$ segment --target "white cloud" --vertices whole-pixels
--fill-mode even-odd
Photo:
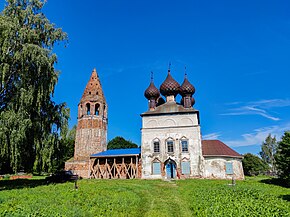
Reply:
[[[261,145],[262,143],[269,134],[273,135],[271,136],[276,136],[277,140],[279,140],[285,131],[290,130],[290,123],[287,123],[287,124],[280,126],[273,126],[255,129],[253,133],[248,133],[241,135],[242,138],[235,140],[231,140],[225,141],[226,144],[232,147],[250,146],[253,145]]]
[[[265,110],[249,106],[245,106],[241,107],[228,110],[232,112],[230,112],[221,114],[222,115],[231,115],[229,116],[238,115],[259,115],[271,120],[276,121],[280,120],[280,118],[276,117],[275,117],[271,115]]]
[[[289,107],[290,105],[290,100],[288,99],[272,99],[268,100],[263,100],[248,102],[241,102],[227,103],[228,106],[236,106],[238,107],[230,108],[227,110],[229,111],[220,115],[231,115],[229,116],[236,115],[258,115],[274,121],[278,121],[281,120],[280,118],[275,116],[270,113],[272,113],[274,108],[283,107]]]
[[[267,108],[284,107],[289,107],[290,105],[290,99],[270,99],[268,100],[262,100],[250,102],[247,104],[254,106],[263,108]]]
[[[214,133],[207,134],[203,136],[202,137],[203,140],[215,140],[219,138],[220,137],[220,133],[218,132]]]

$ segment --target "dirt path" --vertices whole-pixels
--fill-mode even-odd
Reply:
[[[178,184],[174,181],[164,181],[164,182],[157,184],[155,191],[151,192],[149,200],[151,200],[151,202],[148,211],[143,215],[147,217],[152,216],[175,216],[173,217],[180,216],[191,216],[191,212],[187,206],[180,193]]]

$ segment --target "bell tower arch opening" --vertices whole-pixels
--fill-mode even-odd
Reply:
[[[100,113],[100,104],[96,103],[98,104],[95,104],[95,114],[93,114],[98,116]]]
[[[86,114],[89,115],[90,115],[90,103],[87,103],[86,106]]]

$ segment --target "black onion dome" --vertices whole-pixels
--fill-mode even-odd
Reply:
[[[193,85],[189,82],[187,78],[185,77],[184,81],[180,88],[180,93],[182,96],[189,95],[193,95],[195,93],[195,89]]]
[[[154,98],[152,99],[156,99],[160,96],[160,92],[159,91],[155,86],[153,82],[152,80],[148,88],[145,90],[144,95],[148,100]]]
[[[176,96],[179,92],[180,85],[179,84],[176,80],[174,80],[170,73],[170,70],[168,70],[168,74],[166,79],[165,80],[161,85],[160,87],[160,91],[162,95],[167,96],[173,95]]]

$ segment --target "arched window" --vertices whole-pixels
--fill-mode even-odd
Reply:
[[[173,139],[169,138],[166,142],[167,146],[167,152],[169,153],[173,153],[174,151],[174,143]]]
[[[160,151],[160,141],[157,139],[156,138],[153,142],[153,149],[154,153],[159,153]]]
[[[86,106],[87,111],[87,115],[90,115],[90,103],[87,103]]]
[[[99,115],[99,109],[100,105],[99,104],[95,104],[95,115]]]
[[[182,152],[188,152],[188,140],[186,138],[182,138],[180,141],[181,145],[181,148]]]

